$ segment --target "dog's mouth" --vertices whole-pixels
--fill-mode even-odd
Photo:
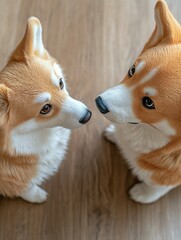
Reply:
[[[83,116],[84,117],[79,120],[79,123],[84,124],[86,124],[90,119],[92,115],[92,112],[91,111],[87,109],[86,114]]]
[[[135,124],[133,125],[138,124],[140,123],[132,122],[127,122],[130,124]]]
[[[96,105],[99,111],[103,114],[105,114],[109,112],[109,110],[105,103],[103,101],[101,97],[99,96],[95,99]]]

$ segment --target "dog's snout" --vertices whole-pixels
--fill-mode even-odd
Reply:
[[[99,96],[95,99],[96,105],[97,107],[102,114],[105,114],[109,112],[109,110],[105,104],[100,96]]]
[[[87,109],[86,112],[86,113],[83,118],[82,118],[78,121],[82,124],[86,124],[90,119],[92,115],[92,112],[91,111]]]

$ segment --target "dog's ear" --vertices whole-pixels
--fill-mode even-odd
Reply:
[[[40,22],[37,18],[33,17],[30,17],[27,22],[27,24],[25,34],[22,40],[18,46],[15,50],[10,58],[10,62],[11,60],[20,61],[24,61],[29,56],[34,56],[32,55],[42,58],[46,58],[48,57],[48,53],[44,47],[43,45],[42,36],[42,27]]]
[[[176,20],[170,11],[165,1],[163,0],[158,0],[155,7],[155,20],[156,24],[155,29],[150,38],[146,44],[143,50],[144,51],[159,44],[160,43],[165,43],[170,44],[174,43],[175,44],[181,42],[181,29],[180,25]]]
[[[6,85],[0,84],[0,127],[1,127],[5,126],[3,125],[6,124],[7,120],[7,115],[9,104],[8,95],[10,91],[10,89],[5,86]]]

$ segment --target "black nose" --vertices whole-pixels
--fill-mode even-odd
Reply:
[[[86,124],[90,119],[92,114],[92,112],[87,109],[86,112],[86,113],[83,118],[82,118],[78,121],[82,124]]]
[[[102,114],[105,114],[109,112],[109,110],[105,104],[100,96],[95,99],[96,105],[99,110]]]

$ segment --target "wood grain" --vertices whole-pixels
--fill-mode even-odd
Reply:
[[[127,195],[128,190],[135,180],[114,145],[104,140],[102,133],[108,123],[97,111],[94,104],[94,100],[98,93],[120,81],[140,51],[153,29],[154,23],[154,16],[153,11],[155,0],[133,0],[75,0],[53,0],[49,1],[31,0],[0,0],[0,40],[1,44],[0,53],[1,58],[0,67],[2,68],[6,62],[9,55],[23,35],[27,18],[33,15],[38,17],[42,21],[44,42],[49,52],[59,60],[66,73],[71,94],[75,97],[84,101],[93,111],[93,117],[89,124],[73,132],[69,150],[59,172],[43,186],[49,193],[48,201],[40,206],[27,203],[20,199],[11,200],[0,197],[0,240],[94,240],[181,240],[181,189],[177,188],[155,204],[147,205],[142,205],[132,202]],[[181,23],[181,0],[168,0],[169,7]]]

